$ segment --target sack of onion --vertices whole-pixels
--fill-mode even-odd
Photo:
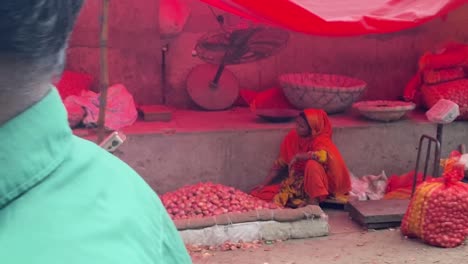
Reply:
[[[252,211],[258,209],[272,209],[279,208],[273,203],[269,203],[254,197],[234,188],[212,183],[199,183],[199,184],[183,187],[173,192],[166,193],[160,197],[169,214],[173,220],[210,217],[230,213],[240,213]]]
[[[413,238],[419,238],[431,245],[447,248],[451,248],[459,246],[464,243],[468,235],[468,184],[460,182],[464,176],[464,164],[459,164],[460,153],[453,152],[450,157],[445,163],[444,173],[442,178],[432,179],[420,185],[415,192],[402,222],[401,230],[404,235]]]

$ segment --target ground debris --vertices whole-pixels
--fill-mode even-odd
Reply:
[[[265,244],[270,245],[281,242],[279,240],[273,241],[268,241],[268,243],[260,240],[256,240],[251,242],[242,242],[244,241],[233,242],[227,241],[221,245],[215,246],[190,245],[186,245],[187,251],[192,255],[200,255],[204,257],[214,256],[213,252],[218,251],[229,251],[246,250],[251,251],[257,249],[261,247]],[[265,249],[265,251],[269,251],[272,249]]]
[[[361,243],[357,243],[356,246],[361,247],[365,246],[367,243],[368,242],[359,242]]]

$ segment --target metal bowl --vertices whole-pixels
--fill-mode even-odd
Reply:
[[[280,122],[286,122],[290,121],[295,118],[300,114],[300,110],[290,109],[257,109],[256,111],[255,109],[255,114],[259,117],[269,122],[279,123]]]
[[[357,109],[361,114],[367,118],[372,120],[386,122],[390,122],[399,120],[409,112],[415,109],[416,105],[414,103],[402,101],[374,100],[376,101],[364,101],[353,104],[353,108]]]

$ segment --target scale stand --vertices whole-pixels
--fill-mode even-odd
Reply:
[[[377,229],[395,227],[399,227],[409,205],[410,199],[404,200],[387,200],[365,201],[354,201],[350,202],[346,205],[346,209],[354,220],[360,224],[370,229]],[[417,184],[417,176],[419,168],[423,142],[428,141],[425,158],[423,181],[426,177],[432,148],[432,144],[435,144],[433,173],[432,176],[439,177],[440,167],[441,145],[443,134],[443,126],[452,122],[459,116],[459,110],[458,105],[450,101],[442,99],[426,113],[427,118],[432,122],[437,124],[436,138],[425,135],[421,136],[419,143],[415,172],[411,196],[413,195]]]

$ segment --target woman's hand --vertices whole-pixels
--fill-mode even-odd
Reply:
[[[301,160],[299,161],[304,161],[314,159],[314,156],[312,152],[307,152],[309,153],[300,153],[296,155],[296,159],[297,161]]]
[[[296,155],[290,162],[288,166],[289,171],[291,171],[293,165],[298,161],[297,156]]]
[[[307,153],[302,153],[296,154],[292,160],[290,161],[289,165],[289,169],[291,169],[291,168],[295,163],[299,161],[316,160],[317,158],[317,157],[314,152],[309,152]]]

